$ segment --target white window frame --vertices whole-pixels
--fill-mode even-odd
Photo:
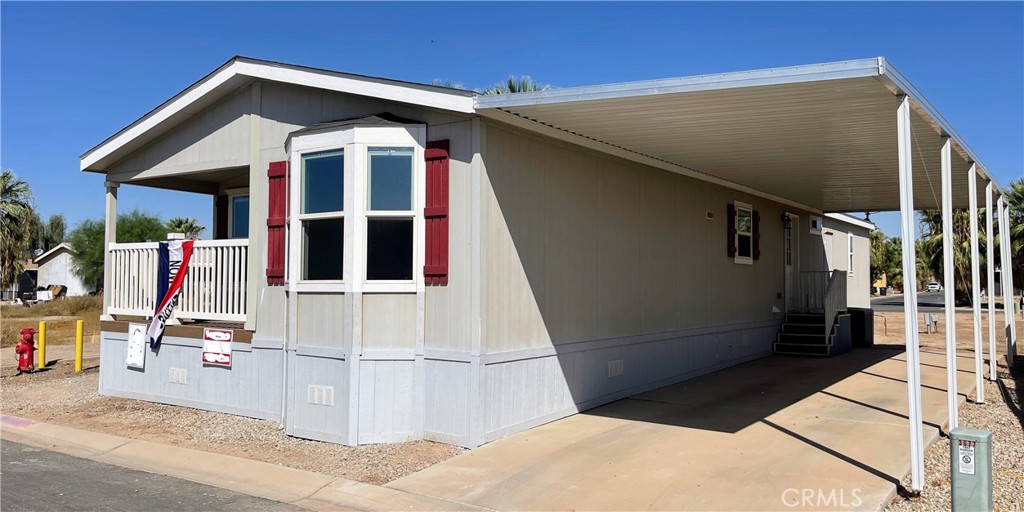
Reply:
[[[848,232],[848,256],[847,260],[848,268],[848,276],[854,276],[854,235],[852,232]]]
[[[734,238],[733,242],[736,249],[736,253],[734,257],[734,262],[738,264],[753,265],[754,243],[753,216],[754,209],[752,205],[738,201],[734,201],[735,215],[733,222]],[[751,220],[751,226],[750,231],[741,233],[739,227],[740,210],[744,210],[748,212]],[[750,255],[745,257],[740,255],[740,243],[739,245],[740,236],[750,236]]]
[[[291,165],[289,203],[289,233],[287,271],[293,292],[324,292],[421,293],[426,288],[423,277],[425,224],[423,214],[425,202],[425,159],[426,127],[422,125],[376,127],[355,125],[341,128],[332,132],[303,134],[291,137],[287,149]],[[302,245],[301,240],[301,221],[322,218],[323,214],[300,214],[301,172],[302,155],[337,150],[344,151],[344,199],[343,280],[301,280]],[[376,218],[390,216],[413,219],[413,237],[412,280],[403,281],[370,281],[366,279],[367,218]],[[388,212],[368,212],[368,177],[369,151],[371,147],[413,148],[413,200],[412,211]],[[333,212],[327,217],[335,217]]]
[[[417,215],[422,209],[425,204],[425,190],[423,201],[419,201],[418,197],[425,186],[425,176],[422,185],[418,183],[421,175],[425,175],[425,163],[422,167],[416,164],[417,159],[424,160],[422,151],[417,151],[417,145],[395,143],[385,144],[367,144],[363,145],[364,156],[366,164],[362,170],[364,179],[362,183],[363,191],[364,207],[361,218],[363,231],[362,254],[363,262],[367,259],[369,223],[371,219],[382,219],[386,218],[403,219],[409,219],[413,221],[413,259],[412,280],[369,280],[366,275],[369,265],[364,265],[362,276],[364,292],[368,287],[373,291],[415,291],[416,275],[417,230],[417,218],[422,219],[422,215]],[[411,195],[412,201],[411,210],[370,210],[370,150],[379,148],[386,149],[413,149],[413,164],[411,182],[412,188]],[[412,285],[411,289],[403,289],[410,287],[401,285]]]
[[[249,187],[241,187],[237,188],[230,188],[225,190],[225,194],[228,202],[228,213],[227,217],[228,231],[227,235],[229,239],[240,239],[243,237],[236,237],[234,233],[233,215],[234,217],[233,198],[241,196],[249,197]],[[250,216],[252,211],[250,202]]]

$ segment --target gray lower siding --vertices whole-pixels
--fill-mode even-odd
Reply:
[[[158,353],[147,352],[145,371],[129,370],[124,364],[126,342],[124,333],[102,333],[100,393],[279,421],[283,394],[287,394],[286,433],[298,437],[352,445],[424,439],[472,447],[641,392],[770,355],[780,322],[768,321],[585,342],[477,356],[461,351],[427,350],[426,357],[391,353],[354,357],[336,349],[305,347],[289,351],[287,391],[283,388],[281,349],[242,344],[234,346],[232,369],[205,367],[200,362],[201,341],[166,337]],[[170,368],[185,368],[186,384],[169,383]],[[609,365],[621,361],[621,374],[610,376]]]
[[[231,369],[205,366],[201,363],[202,340],[164,336],[158,353],[147,349],[144,370],[129,369],[125,364],[127,342],[125,333],[101,332],[101,367],[99,389],[100,394],[152,401],[275,421],[280,421],[282,401],[282,356],[280,348],[263,347],[257,342],[250,344],[234,343]],[[171,383],[171,368],[184,370],[185,383]]]
[[[488,442],[560,418],[629,396],[769,355],[780,324],[776,321],[760,322],[571,344],[547,348],[485,355],[481,357],[482,391],[480,398],[481,414],[480,441]],[[610,376],[609,364],[622,360],[621,375]]]

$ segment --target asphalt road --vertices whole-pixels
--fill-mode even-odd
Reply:
[[[944,292],[918,292],[918,309],[919,313],[929,312],[930,313],[944,312]],[[902,312],[904,307],[904,295],[895,295],[893,296],[885,296],[875,297],[871,299],[872,309],[879,312]]]
[[[236,511],[282,511],[303,510],[293,506],[180,479],[124,468],[36,448],[0,439],[0,511],[67,511],[71,510],[94,511],[206,511],[213,510]]]

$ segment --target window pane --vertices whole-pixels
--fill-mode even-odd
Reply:
[[[752,215],[749,210],[741,209],[737,209],[737,231],[743,233],[751,233],[752,229]]]
[[[412,280],[413,236],[413,219],[368,219],[367,226],[367,280]]]
[[[741,257],[751,257],[751,235],[738,235],[738,250],[737,254]]]
[[[236,238],[247,238],[249,227],[249,198],[246,194],[245,196],[232,196],[231,201],[231,220],[231,237]]]
[[[335,212],[344,210],[343,200],[344,180],[344,158],[342,152],[333,152],[302,156],[302,188],[301,213]]]
[[[397,210],[405,211],[412,210],[412,194],[413,150],[409,148],[369,148],[369,171],[368,175],[369,189],[369,209],[378,211]]]
[[[344,218],[339,218],[312,220],[302,222],[303,234],[303,257],[302,280],[343,280],[343,252]]]

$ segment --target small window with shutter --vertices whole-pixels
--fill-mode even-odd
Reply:
[[[735,262],[741,264],[751,264],[760,257],[760,235],[759,231],[760,217],[758,212],[754,211],[751,205],[737,201],[728,205],[728,239],[729,243],[728,252],[729,256],[734,258]]]

